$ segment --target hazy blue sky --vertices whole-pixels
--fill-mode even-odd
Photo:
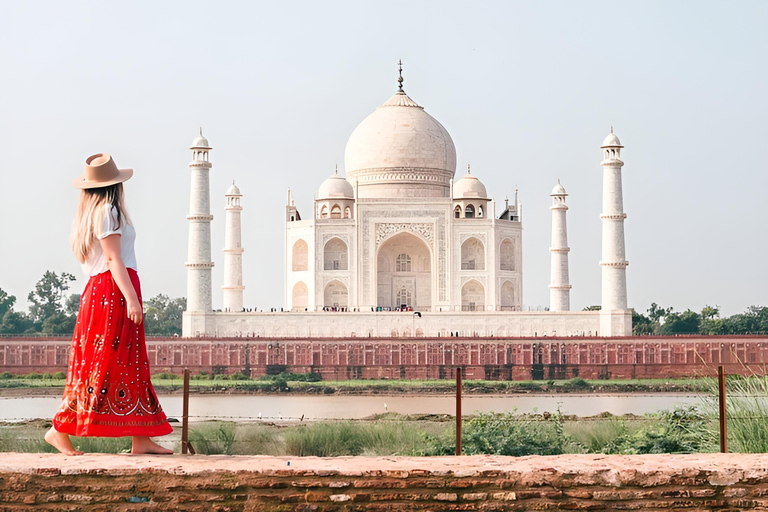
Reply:
[[[136,176],[127,183],[128,205],[138,232],[137,251],[145,295],[185,296],[190,145],[200,125],[213,146],[211,181],[213,215],[214,307],[221,307],[224,192],[234,178],[243,192],[245,304],[263,308],[282,305],[285,190],[291,186],[301,213],[310,217],[312,197],[337,162],[343,172],[345,142],[357,124],[396,91],[397,59],[404,60],[405,91],[448,129],[457,148],[459,178],[468,162],[500,206],[518,185],[524,206],[524,304],[548,305],[550,214],[550,192],[559,177],[570,195],[568,216],[573,309],[600,303],[601,143],[612,123],[623,144],[629,305],[643,312],[653,300],[680,310],[718,303],[728,315],[754,304],[768,305],[766,120],[768,116],[768,2],[596,2],[398,2],[144,2],[5,2],[0,42],[0,288],[17,296],[20,307],[45,269],[81,274],[67,241],[78,192],[70,185],[91,153],[110,151],[120,167],[134,167]],[[81,277],[72,290],[79,292],[85,282]]]

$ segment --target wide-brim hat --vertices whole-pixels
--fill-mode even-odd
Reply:
[[[99,153],[86,158],[85,173],[73,181],[73,186],[80,189],[87,189],[105,187],[126,181],[132,177],[133,173],[133,169],[119,169],[110,154],[105,153]]]

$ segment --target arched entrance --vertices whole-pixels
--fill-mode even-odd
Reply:
[[[429,311],[432,305],[431,294],[432,289],[431,268],[431,254],[425,242],[411,233],[404,232],[391,237],[383,243],[378,252],[377,261],[377,303],[379,307],[392,309],[404,306],[414,308],[414,310]]]

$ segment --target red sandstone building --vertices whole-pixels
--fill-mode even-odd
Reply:
[[[242,372],[254,376],[284,372],[317,372],[328,380],[361,378],[416,379],[453,377],[455,368],[462,367],[468,379],[512,380],[567,379],[578,376],[590,379],[635,378],[665,378],[716,374],[717,365],[723,365],[728,373],[737,374],[763,373],[768,359],[768,336],[697,336],[594,338],[571,337],[529,338],[458,337],[444,338],[229,338],[157,338],[148,340],[149,361],[154,371],[180,373],[186,366],[194,373],[201,371],[228,374]],[[68,338],[40,337],[26,338],[0,337],[0,372],[19,374],[66,371],[70,342]]]

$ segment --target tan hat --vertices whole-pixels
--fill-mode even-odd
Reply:
[[[119,169],[110,155],[106,153],[99,153],[86,158],[85,173],[73,182],[74,187],[81,189],[85,189],[105,187],[126,181],[133,176],[133,169]]]

